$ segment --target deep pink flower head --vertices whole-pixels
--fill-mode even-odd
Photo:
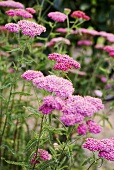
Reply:
[[[51,159],[51,156],[48,152],[48,151],[42,149],[38,149],[37,157],[39,158],[36,158],[36,153],[34,153],[33,158],[30,160],[31,164],[35,164],[33,165],[39,164],[41,160],[46,161]],[[38,161],[38,159],[39,159],[39,160]]]
[[[63,105],[64,107],[64,101],[59,97],[51,96],[47,96],[43,98],[44,103],[42,104],[44,105],[40,106],[39,111],[42,111],[43,114],[49,114],[53,111],[52,110],[56,109],[57,110],[62,110]]]
[[[32,8],[26,8],[26,12],[27,11],[32,14],[35,14],[37,12]]]
[[[67,15],[63,14],[65,13],[57,12],[50,12],[48,15],[48,17],[55,21],[59,22],[63,22],[67,19]]]
[[[39,71],[29,70],[28,70],[22,74],[21,77],[22,78],[27,79],[25,80],[30,81],[36,78],[40,77],[44,77],[43,73]]]
[[[88,128],[86,124],[79,124],[78,128],[76,130],[79,135],[86,135]]]
[[[27,18],[33,18],[33,15],[26,11],[27,10],[21,9],[11,9],[7,11],[6,10],[6,14],[13,17],[13,16],[17,16]]]
[[[22,30],[22,34],[33,37],[41,34],[41,33],[46,31],[46,28],[45,27],[34,22],[29,21],[25,20],[21,20],[17,22],[19,23],[18,24],[21,30]]]
[[[76,61],[74,60],[69,56],[65,54],[53,53],[51,54],[49,54],[48,59],[51,60],[55,60],[57,62],[54,67],[55,71],[56,69],[60,70],[67,71],[73,67],[76,68],[80,68],[80,64]]]
[[[71,15],[71,17],[76,18],[82,18],[86,20],[90,20],[90,17],[85,14],[84,12],[80,11],[74,11]]]
[[[66,98],[70,96],[74,91],[74,89],[71,82],[69,80],[59,77],[58,77],[54,75],[50,75],[45,77],[41,77],[37,79],[35,79],[33,80],[33,84],[39,88],[44,89],[50,92],[54,92],[57,96],[59,96],[63,98]]]
[[[18,33],[20,30],[20,28],[18,24],[13,23],[9,23],[5,25],[5,27],[8,31],[13,32],[14,32]]]
[[[114,51],[112,52],[110,52],[109,55],[110,56],[114,58]]]
[[[101,76],[100,79],[103,83],[106,83],[107,82],[107,78],[103,76]]]
[[[53,46],[57,43],[61,43],[60,42],[65,44],[70,45],[70,41],[67,39],[62,37],[59,37],[51,39],[51,41],[47,43],[47,46],[51,47],[49,46]]]
[[[92,44],[92,42],[88,40],[81,40],[77,42],[78,45],[82,45],[91,46]]]
[[[4,25],[0,25],[0,31],[5,31],[6,29]]]
[[[92,133],[97,134],[101,132],[102,131],[102,127],[93,120],[88,120],[86,123],[88,127],[89,132]]]
[[[110,46],[108,45],[104,47],[103,50],[106,50],[104,51],[111,53],[109,52],[114,52],[114,46]]]
[[[96,106],[97,111],[98,111],[104,108],[104,104],[103,106],[102,101],[101,99],[89,96],[85,96],[87,97],[84,97],[87,101],[93,105],[94,105],[95,108]]]
[[[13,1],[11,0],[7,1],[2,1],[0,2],[0,6],[4,7],[8,7],[19,8],[24,8],[24,5],[22,3]]]
[[[109,152],[101,151],[100,151],[98,155],[100,157],[106,159],[110,161],[114,161],[114,151]]]
[[[96,139],[92,138],[87,138],[85,142],[82,146],[82,147],[87,149],[91,151],[99,151],[99,145],[100,141]]]

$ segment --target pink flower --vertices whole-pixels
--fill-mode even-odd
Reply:
[[[107,82],[107,78],[103,76],[101,77],[100,78],[103,83],[105,83]]]
[[[74,30],[73,34],[81,33],[86,34],[88,34],[94,36],[98,35],[98,31],[94,30],[92,30],[84,28],[80,28],[79,30]]]
[[[42,111],[43,114],[49,114],[53,111],[52,110],[56,109],[57,110],[61,110],[64,105],[64,102],[61,98],[53,96],[47,96],[43,98],[44,103],[42,104],[44,105],[40,106],[39,111]]]
[[[14,32],[18,33],[20,30],[20,28],[18,24],[13,23],[9,23],[5,25],[5,27],[8,31],[13,32]]]
[[[33,165],[39,164],[41,160],[46,161],[51,159],[51,156],[48,152],[48,151],[42,149],[38,149],[37,156],[36,158],[36,153],[34,153],[33,158],[30,160],[31,164],[35,164]]]
[[[54,67],[55,71],[57,69],[65,71],[67,71],[73,67],[76,68],[80,68],[80,64],[76,61],[71,58],[71,57],[65,54],[53,53],[51,54],[49,54],[48,59],[51,60],[55,60],[57,62]]]
[[[77,117],[73,114],[65,115],[64,113],[63,117],[62,115],[60,119],[61,121],[62,122],[66,125],[69,126],[71,126],[76,124],[75,117]]]
[[[0,25],[0,31],[5,31],[6,29],[4,25]]]
[[[73,33],[73,30],[66,28],[59,28],[55,31],[62,33],[67,33],[68,32]]]
[[[76,18],[82,18],[86,20],[90,20],[90,17],[85,14],[84,12],[80,11],[74,11],[71,15],[71,17]]]
[[[7,11],[6,10],[6,14],[10,16],[17,16],[27,18],[33,18],[32,14],[31,14],[25,10],[23,9],[13,9],[15,10],[11,9]]]
[[[68,97],[74,92],[74,87],[73,89],[72,84],[69,80],[59,77],[58,77],[54,75],[49,75],[49,76],[37,78],[35,79],[33,79],[33,84],[38,88],[44,89],[50,92],[54,92],[57,96],[59,96],[63,98],[67,98]]]
[[[96,49],[100,49],[103,50],[104,46],[105,45],[99,44],[98,44],[94,46]]]
[[[114,151],[109,152],[101,151],[100,151],[98,155],[99,157],[112,161],[114,161]]]
[[[19,8],[24,8],[24,5],[22,3],[13,1],[11,0],[7,1],[2,1],[0,2],[0,6],[4,7],[8,7]]]
[[[22,34],[33,37],[41,34],[41,33],[46,31],[46,28],[44,26],[36,24],[36,23],[29,21],[25,20],[22,20],[18,21],[18,24],[21,30],[22,30]]]
[[[43,73],[39,71],[29,70],[28,70],[22,74],[21,77],[22,78],[27,79],[25,80],[30,81],[36,78],[40,77],[44,77]]]
[[[93,120],[88,120],[86,123],[88,127],[89,132],[92,133],[97,134],[101,132],[102,131],[102,127]]]
[[[50,12],[48,15],[48,17],[55,21],[59,22],[63,22],[67,19],[67,15],[63,14],[65,13],[57,12]]]
[[[112,52],[110,52],[109,55],[110,56],[114,58],[114,51]]]
[[[88,40],[81,40],[77,42],[78,45],[82,45],[91,46],[92,44],[92,42]]]
[[[67,39],[62,37],[59,37],[51,39],[51,41],[47,43],[47,46],[51,47],[49,46],[53,46],[57,43],[61,43],[60,42],[65,44],[70,45],[70,41]]]
[[[37,12],[32,8],[26,8],[26,12],[27,11],[32,14],[35,14]]]
[[[99,151],[99,145],[100,141],[96,139],[92,138],[87,138],[85,142],[82,146],[82,147],[87,149],[91,151]]]
[[[86,134],[88,129],[86,124],[79,124],[78,128],[76,129],[78,134],[81,135],[85,135]]]
[[[103,50],[106,50],[104,51],[111,53],[109,52],[114,52],[114,46],[112,46],[106,45],[108,46],[104,46]]]

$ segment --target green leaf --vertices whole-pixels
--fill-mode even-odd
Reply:
[[[9,51],[6,52],[12,52],[19,51],[21,49],[19,48],[15,48],[17,49],[13,49]]]
[[[6,160],[5,161],[9,164],[11,164],[20,166],[24,166],[25,164],[25,162],[17,162]]]
[[[35,109],[31,107],[22,106],[24,107],[24,108],[31,112],[35,114],[36,114],[40,113]]]
[[[19,94],[25,96],[31,96],[31,94],[23,92],[14,92],[11,94],[16,95],[14,94]]]
[[[9,88],[11,85],[11,83],[8,83],[8,84],[0,87],[0,90],[7,88]]]

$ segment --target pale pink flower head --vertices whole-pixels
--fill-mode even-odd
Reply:
[[[88,129],[86,124],[79,124],[78,128],[76,130],[79,135],[86,135]]]
[[[34,79],[39,77],[43,77],[44,76],[42,72],[38,71],[30,70],[28,70],[22,74],[21,77],[22,78],[27,79],[25,80],[30,81]]]
[[[62,37],[59,37],[51,39],[51,41],[47,43],[47,46],[51,47],[49,46],[53,46],[57,43],[61,43],[59,42],[66,44],[66,45],[70,45],[70,41],[67,39]]]
[[[5,7],[19,8],[24,8],[24,5],[22,3],[13,1],[11,0],[7,1],[2,1],[0,2],[0,6]]]
[[[4,25],[0,25],[0,31],[6,31],[6,29]]]
[[[113,35],[107,36],[107,40],[111,43],[114,43],[114,33]]]
[[[34,22],[29,21],[25,20],[22,20],[18,21],[18,24],[21,30],[22,30],[22,34],[32,37],[36,36],[41,34],[41,33],[46,31],[46,28],[45,27]]]
[[[5,25],[5,27],[8,31],[18,33],[20,30],[20,28],[18,24],[13,23],[9,23]]]
[[[36,13],[35,9],[28,7],[30,8],[26,8],[26,12],[27,11],[32,14],[35,14]]]
[[[93,43],[89,40],[81,40],[76,43],[79,45],[91,46],[92,44]]]
[[[57,12],[50,12],[48,15],[48,17],[55,21],[59,22],[63,22],[67,19],[67,15],[63,14],[65,13]]]
[[[92,133],[97,134],[101,132],[102,131],[102,127],[93,120],[88,120],[86,123],[88,127],[89,132]]]
[[[11,9],[7,11],[6,10],[6,14],[13,17],[14,16],[16,16],[26,18],[33,18],[33,15],[26,11],[27,10],[21,9]]]
[[[94,48],[103,50],[104,46],[105,45],[100,44],[96,44],[94,47]]]
[[[103,76],[101,76],[100,79],[103,83],[106,83],[107,82],[107,78]]]
[[[49,75],[49,76],[37,78],[35,79],[33,79],[33,84],[38,88],[44,89],[50,92],[52,92],[56,94],[56,96],[63,97],[61,98],[66,98],[70,96],[74,91],[74,89],[71,82],[68,80],[61,77],[58,77],[54,75]]]
[[[48,151],[42,149],[38,149],[37,156],[36,158],[36,153],[34,153],[34,154],[31,160],[30,159],[31,164],[35,164],[33,165],[39,164],[41,160],[44,161],[50,160],[51,158],[51,156],[48,152]]]
[[[73,30],[72,29],[64,28],[57,28],[57,30],[55,31],[62,33],[69,33],[67,32],[72,33],[73,33]]]
[[[81,18],[86,20],[90,20],[90,17],[85,14],[84,12],[80,11],[74,11],[71,15],[71,17],[76,18]]]
[[[106,50],[104,51],[111,53],[109,52],[114,52],[114,46],[106,45],[108,46],[104,46],[103,50]]]

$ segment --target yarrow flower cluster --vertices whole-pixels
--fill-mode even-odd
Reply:
[[[46,31],[46,28],[44,26],[36,24],[37,23],[25,20],[19,20],[17,24],[11,23],[6,24],[5,27],[5,28],[11,32],[19,32],[20,29],[22,32],[22,34],[32,37],[36,36],[41,34],[41,33]]]
[[[106,45],[108,46],[104,46],[103,50],[104,50],[109,53],[109,56],[114,57],[114,46],[112,46]]]
[[[67,15],[63,14],[65,13],[57,12],[50,12],[48,15],[48,17],[55,21],[59,22],[63,22],[67,19]]]
[[[105,139],[99,140],[92,138],[87,138],[85,142],[82,146],[82,147],[87,149],[93,152],[96,151],[100,152],[98,154],[99,157],[112,161],[114,161],[114,138]]]
[[[102,129],[102,127],[93,120],[89,120],[85,123],[87,124],[79,124],[78,128],[77,129],[78,134],[80,135],[84,135],[88,132],[96,134],[100,133]]]
[[[33,18],[33,15],[26,11],[27,10],[21,9],[11,9],[7,11],[6,10],[6,14],[13,17],[13,16],[17,16],[27,18]]]
[[[47,96],[43,98],[44,103],[42,104],[44,105],[40,106],[39,111],[42,111],[43,114],[50,114],[54,109],[58,110],[62,110],[63,105],[64,107],[64,102],[60,97],[52,96]]]
[[[31,164],[35,165],[40,163],[41,160],[44,161],[50,160],[51,158],[51,156],[48,152],[48,151],[42,149],[38,149],[37,155],[35,152],[34,154],[31,160],[30,159]]]
[[[36,12],[34,9],[29,7],[30,8],[26,8],[26,12],[27,11],[32,14],[35,14]]]
[[[28,70],[22,74],[21,77],[22,78],[27,79],[25,80],[30,81],[36,78],[40,77],[44,77],[43,73],[39,71],[29,70]]]
[[[59,77],[58,77],[54,75],[49,75],[49,76],[37,78],[32,81],[34,85],[38,88],[44,89],[50,92],[54,92],[57,96],[64,98],[66,98],[74,92],[74,87],[73,89],[72,84],[69,80]]]
[[[0,6],[5,7],[19,8],[24,8],[24,5],[22,3],[13,1],[14,0],[10,0],[8,1],[2,1],[0,2]]]
[[[60,70],[67,71],[73,67],[76,68],[80,68],[80,64],[76,61],[74,60],[69,56],[65,54],[53,53],[51,54],[49,54],[48,59],[51,60],[55,60],[57,62],[54,67],[55,70],[58,70],[56,69]]]
[[[91,46],[92,44],[92,42],[88,40],[81,40],[77,42],[78,45],[82,45]]]
[[[86,20],[90,20],[90,17],[85,14],[84,12],[80,11],[74,11],[71,15],[71,17],[76,18],[82,18]]]
[[[5,27],[8,31],[18,33],[20,30],[20,28],[18,24],[13,23],[9,23],[5,25]]]
[[[60,43],[61,42],[65,44],[70,45],[70,41],[67,39],[62,37],[59,37],[51,39],[51,41],[47,43],[47,45],[48,47],[53,46],[57,43]]]
[[[77,123],[81,123],[84,119],[84,117],[91,117],[95,112],[99,111],[99,110],[104,108],[104,105],[103,105],[101,100],[97,98],[91,97],[90,98],[91,100],[87,99],[89,98],[89,96],[82,98],[84,97],[78,96],[70,96],[65,102],[65,104],[63,108],[62,107],[63,116],[61,117],[61,121],[66,125],[68,126],[72,124],[73,125]],[[91,122],[88,122],[89,125],[88,124],[88,129],[92,132],[96,133],[101,130],[100,126],[97,126],[94,131],[92,127],[90,129],[89,127],[90,124],[94,126],[94,127],[96,126],[95,122],[89,121]],[[69,120],[69,124],[68,122]]]

